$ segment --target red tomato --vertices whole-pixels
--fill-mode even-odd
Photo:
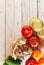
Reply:
[[[24,26],[22,29],[22,35],[26,38],[30,37],[33,33],[33,29],[29,26]]]
[[[29,38],[28,41],[29,45],[32,47],[37,47],[39,45],[40,41],[40,40],[37,36],[33,36]]]
[[[31,58],[27,60],[25,65],[38,65],[37,61],[35,59]]]

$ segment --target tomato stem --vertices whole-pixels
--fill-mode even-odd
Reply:
[[[30,65],[32,65],[31,63]]]
[[[32,40],[32,44],[35,44],[35,40]]]

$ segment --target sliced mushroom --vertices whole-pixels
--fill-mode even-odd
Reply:
[[[17,40],[16,41],[12,46],[11,48],[12,52],[12,56],[14,59],[18,58],[18,59],[22,60],[26,57],[24,56],[31,55],[32,54],[32,50],[31,47],[30,47],[26,44],[26,42],[27,44],[26,39],[22,38],[20,38]]]

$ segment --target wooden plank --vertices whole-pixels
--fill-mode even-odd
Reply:
[[[29,19],[34,18],[32,17],[37,17],[37,0],[30,0],[29,5],[30,3],[29,8],[29,12],[30,10],[29,15]]]
[[[22,0],[22,26],[30,24],[29,23],[29,11],[30,13],[29,8],[29,0]]]
[[[6,0],[6,56],[10,55],[10,47],[9,47],[11,43],[12,42],[13,42],[15,38],[14,39],[15,35],[15,21],[14,10],[15,12],[14,6],[15,2],[14,4],[14,0]]]
[[[4,57],[5,55],[5,0],[0,0],[0,57]]]
[[[19,38],[20,36],[21,38],[21,25],[22,27],[21,21],[22,23],[21,16],[21,0],[15,0],[15,39]]]
[[[22,12],[23,18],[22,16],[23,20],[23,25],[25,25],[29,24],[29,20],[34,17],[37,17],[37,0],[22,0]]]
[[[43,22],[44,20],[44,0],[38,0],[38,16]]]

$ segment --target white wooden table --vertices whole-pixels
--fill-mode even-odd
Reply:
[[[0,61],[0,65],[3,65],[4,62],[1,58]]]
[[[44,20],[44,0],[0,0],[0,57],[4,57],[10,54],[9,46],[11,43],[13,41],[18,38],[22,36],[21,34],[21,30],[22,26],[27,25],[29,25],[29,20],[34,17],[39,17],[43,22]]]

